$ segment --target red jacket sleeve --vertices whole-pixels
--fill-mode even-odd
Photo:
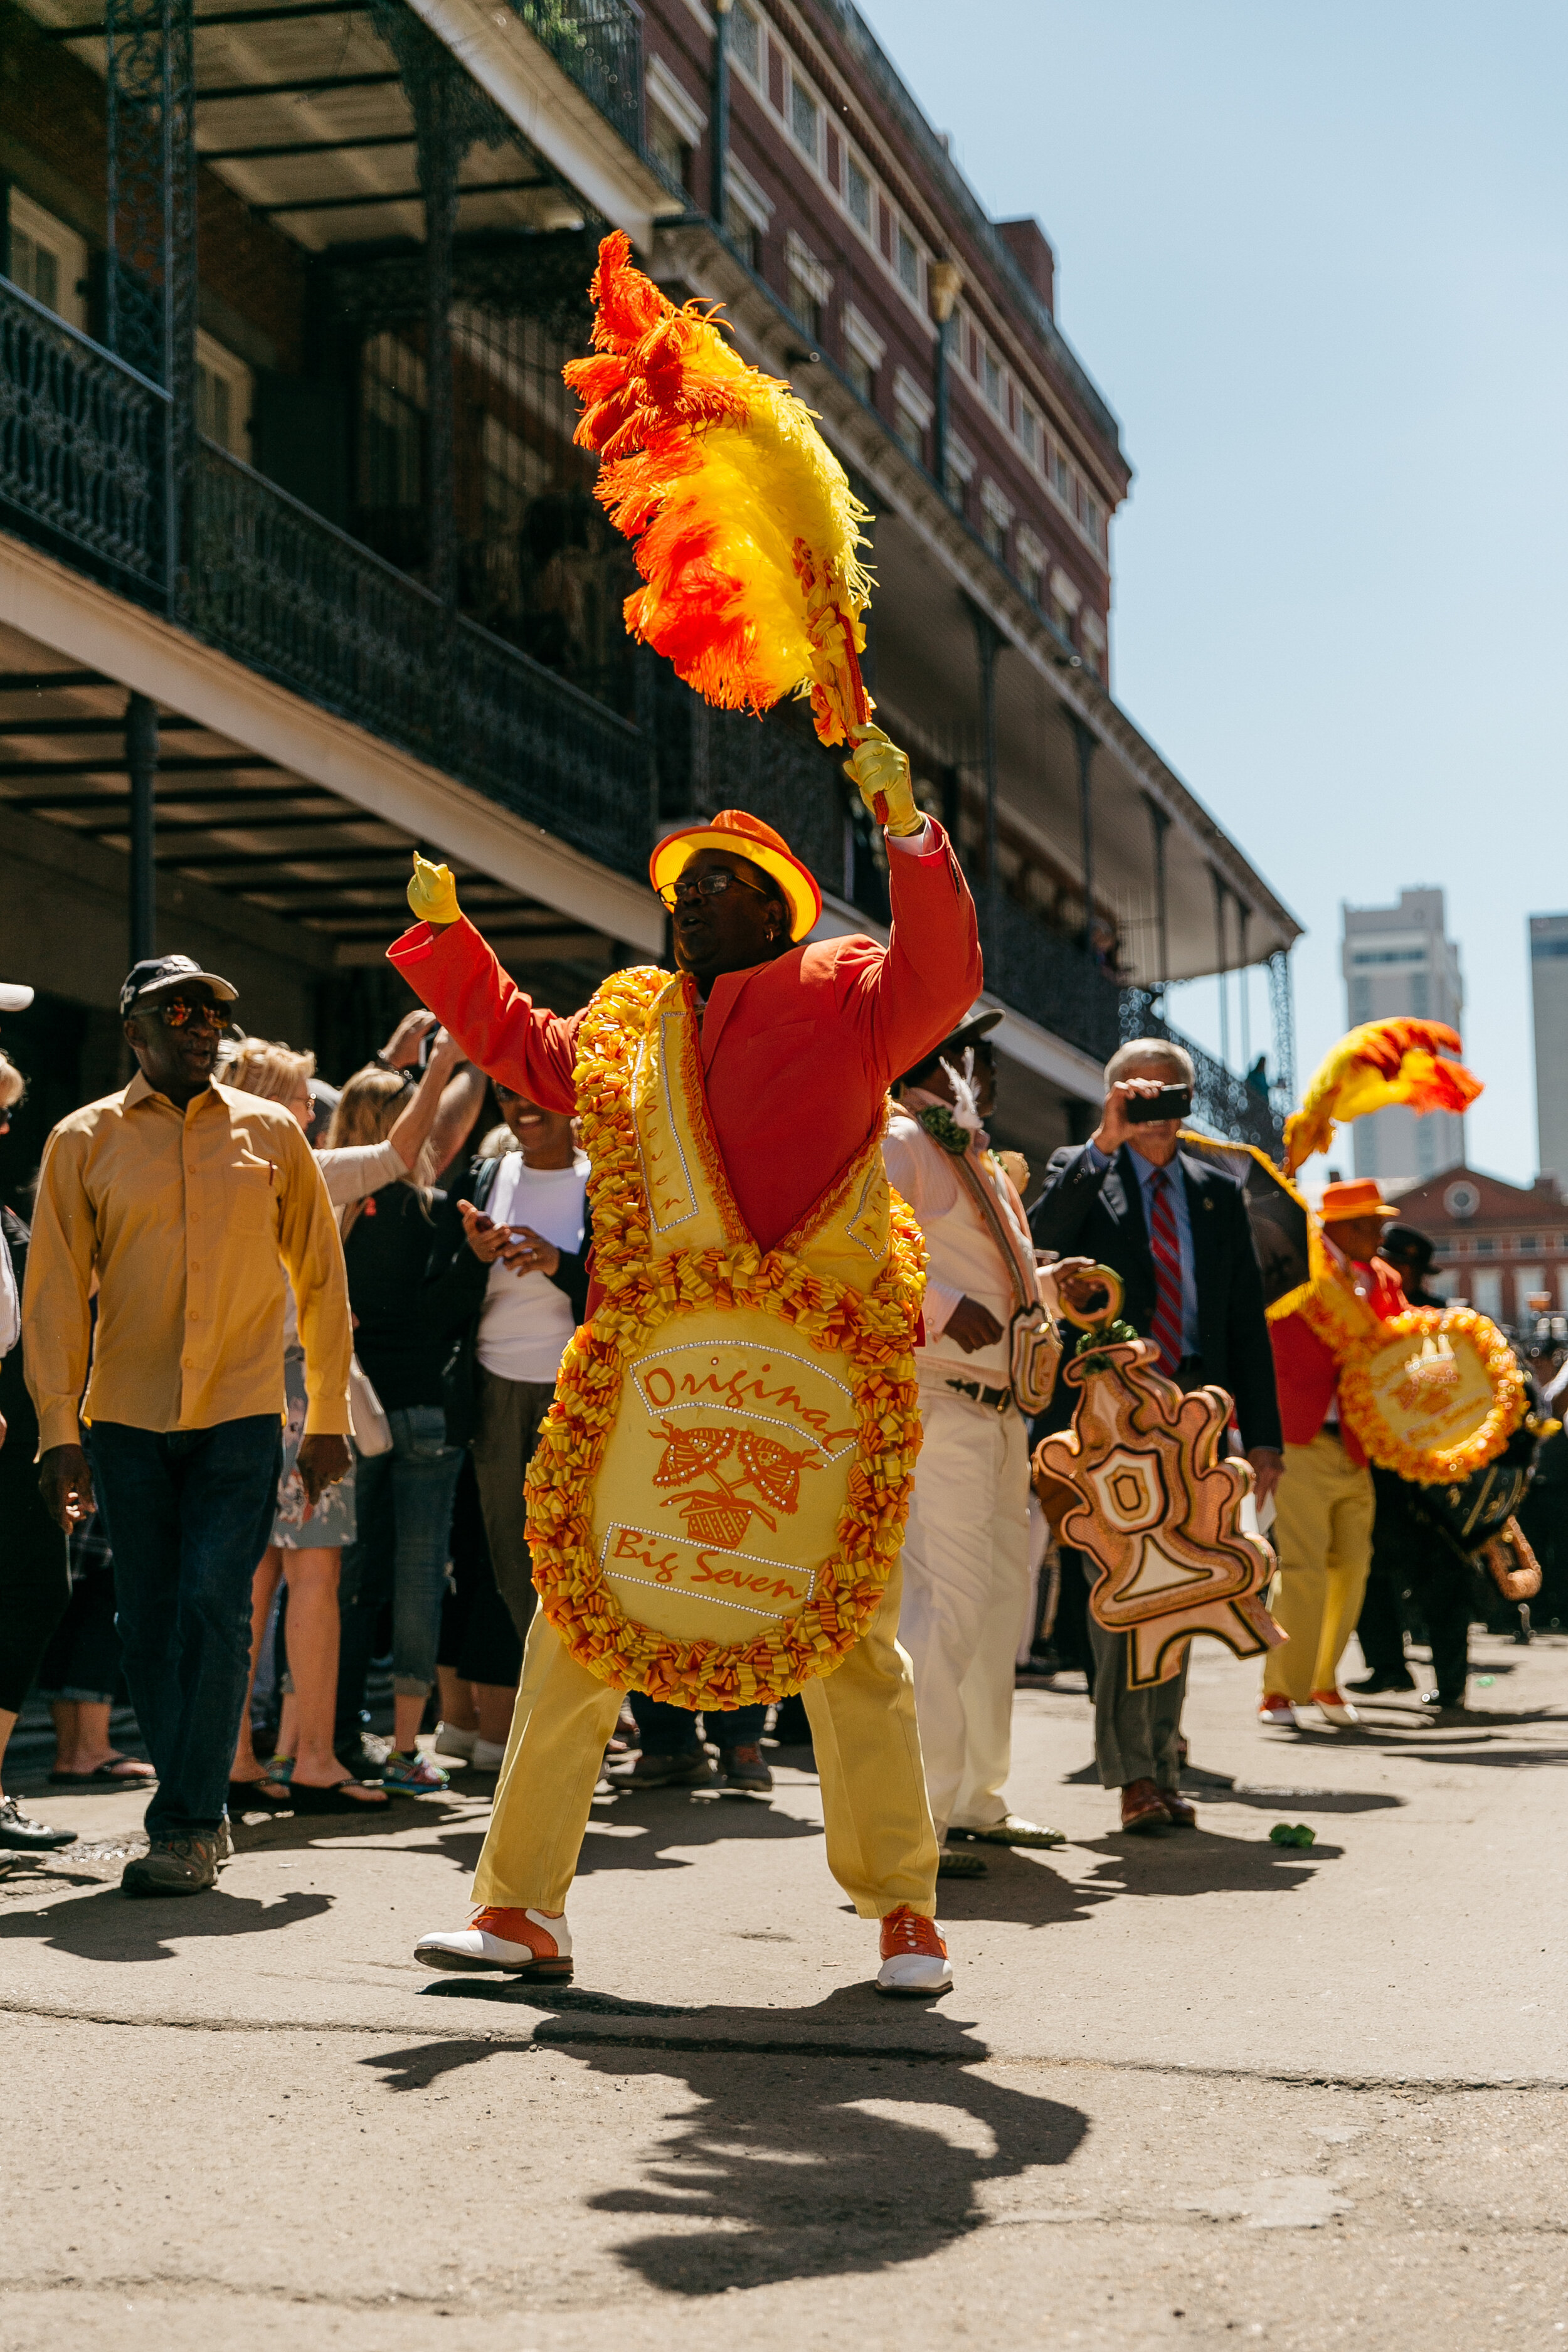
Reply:
[[[984,982],[974,905],[944,831],[930,819],[931,845],[919,856],[889,845],[888,857],[892,927],[886,954],[847,967],[857,994],[856,1011],[867,1064],[882,1082],[889,1082],[921,1059],[961,1022]]]
[[[387,951],[389,961],[458,1042],[468,1058],[488,1075],[548,1109],[570,1114],[576,1108],[573,1073],[581,1013],[563,1018],[539,1007],[501,970],[492,950],[466,918],[438,933],[421,921],[402,936]]]

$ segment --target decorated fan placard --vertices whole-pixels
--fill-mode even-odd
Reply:
[[[631,262],[629,239],[618,232],[604,239],[593,284],[595,355],[567,363],[563,374],[584,406],[574,438],[603,459],[595,490],[616,529],[634,543],[636,565],[646,584],[624,606],[628,630],[670,660],[679,676],[714,706],[763,713],[789,695],[809,699],[817,735],[826,745],[845,743],[873,710],[858,668],[871,582],[858,556],[868,515],[791,386],[746,364],[712,315],[693,303],[679,309]]]
[[[1064,1300],[1062,1313],[1090,1333],[1064,1376],[1079,1391],[1070,1430],[1044,1437],[1033,1455],[1036,1485],[1063,1541],[1083,1551],[1098,1573],[1089,1599],[1093,1616],[1105,1630],[1130,1634],[1126,1667],[1129,1687],[1148,1687],[1175,1675],[1195,1634],[1214,1635],[1239,1656],[1252,1656],[1285,1639],[1260,1597],[1276,1566],[1272,1549],[1243,1518],[1254,1482],[1251,1465],[1226,1452],[1232,1400],[1212,1384],[1185,1392],[1159,1372],[1159,1349],[1117,1320],[1122,1286],[1110,1268],[1095,1267],[1074,1286],[1080,1296],[1096,1284],[1109,1294],[1103,1307],[1076,1308]]]

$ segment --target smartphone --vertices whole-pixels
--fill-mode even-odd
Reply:
[[[1193,1091],[1183,1084],[1163,1087],[1154,1094],[1129,1096],[1125,1100],[1124,1115],[1129,1123],[1138,1124],[1185,1119],[1191,1115]]]
[[[495,1229],[495,1221],[483,1210],[476,1210],[472,1219],[471,1231],[477,1234],[486,1234]]]

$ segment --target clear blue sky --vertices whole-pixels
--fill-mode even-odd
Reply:
[[[1518,1181],[1535,1171],[1535,1131],[1526,915],[1568,908],[1568,814],[1562,781],[1568,569],[1568,6],[1561,0],[886,0],[860,5],[994,216],[1035,213],[1056,246],[1060,323],[1121,418],[1138,478],[1115,531],[1114,687],[1125,706],[1308,927],[1295,957],[1299,1066],[1303,1077],[1345,1025],[1338,961],[1339,903],[1391,903],[1403,885],[1442,885],[1467,982],[1466,1055],[1489,1086],[1469,1120],[1470,1160]],[[1205,1042],[1218,1042],[1215,987],[1184,990],[1176,1017]]]

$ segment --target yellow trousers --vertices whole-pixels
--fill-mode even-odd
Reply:
[[[878,1617],[837,1670],[803,1688],[821,1782],[828,1866],[861,1916],[879,1918],[903,1905],[921,1915],[934,1917],[938,1848],[926,1791],[910,1658],[897,1642],[901,1570],[896,1566]],[[472,1888],[476,1904],[561,1913],[565,1906],[606,1745],[619,1712],[621,1695],[575,1662],[540,1611],[528,1633],[523,1669],[490,1823]]]
[[[1271,1531],[1279,1563],[1268,1606],[1289,1639],[1266,1654],[1262,1688],[1304,1706],[1313,1693],[1335,1688],[1339,1661],[1359,1617],[1369,1570],[1375,1496],[1369,1468],[1352,1465],[1339,1436],[1325,1429],[1307,1445],[1284,1445],[1285,1470],[1278,1490],[1276,1524]]]

